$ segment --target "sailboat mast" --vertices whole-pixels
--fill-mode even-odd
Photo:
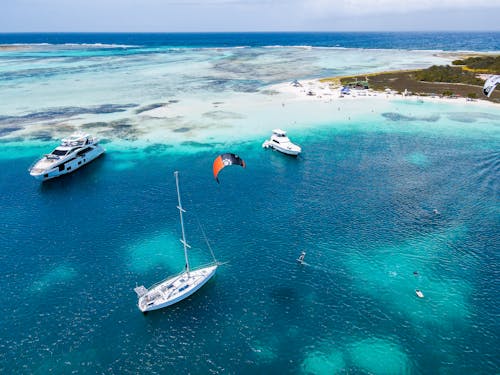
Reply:
[[[182,234],[182,238],[181,243],[183,244],[186,266],[186,272],[190,273],[189,272],[190,269],[189,264],[187,252],[187,248],[190,248],[189,244],[186,242],[184,226],[183,219],[183,212],[186,212],[185,211],[182,207],[180,193],[178,176],[179,172],[175,170],[174,174],[176,179],[176,184],[178,199],[178,204],[177,208],[179,209],[181,226]]]

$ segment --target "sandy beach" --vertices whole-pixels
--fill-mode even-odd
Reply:
[[[381,92],[370,90],[353,90],[347,95],[341,95],[340,87],[322,82],[318,79],[300,81],[299,85],[294,85],[291,81],[265,87],[259,93],[234,95],[230,98],[220,98],[213,101],[190,99],[181,100],[175,104],[169,104],[141,113],[144,134],[139,138],[143,139],[170,142],[176,140],[180,142],[191,140],[202,142],[208,139],[223,139],[227,142],[264,137],[274,128],[281,127],[290,131],[316,127],[320,124],[326,126],[342,128],[350,122],[363,121],[386,112],[394,112],[398,110],[404,115],[425,117],[427,113],[425,106],[414,106],[418,104],[448,105],[451,110],[460,112],[471,110],[498,110],[500,105],[484,100],[469,100],[465,98],[456,98],[404,95],[393,92]],[[157,122],[166,120],[174,125]],[[409,112],[404,109],[405,105],[409,106]]]
[[[324,127],[343,129],[372,121],[385,113],[396,113],[403,119],[426,119],[432,114],[439,116],[439,112],[489,111],[498,112],[500,105],[488,101],[454,98],[408,95],[399,94],[393,91],[381,92],[368,89],[362,90],[351,90],[348,95],[341,95],[339,86],[323,82],[319,79],[302,80],[297,84],[286,82],[267,86],[255,93],[236,93],[229,97],[223,94],[200,97],[193,96],[185,97],[180,96],[175,101],[152,105],[153,109],[147,110],[148,103],[144,103],[140,111],[135,108],[127,109],[123,112],[104,114],[85,114],[77,116],[71,116],[60,122],[54,128],[54,120],[38,121],[10,133],[6,140],[11,137],[37,137],[42,134],[58,139],[63,134],[78,130],[89,131],[103,139],[108,139],[121,145],[123,140],[137,146],[151,144],[188,144],[192,142],[208,145],[215,142],[226,144],[250,141],[254,139],[265,139],[275,127],[283,128],[291,132]],[[468,126],[464,122],[460,126]],[[434,128],[439,124],[433,124]]]
[[[81,46],[37,46],[44,54],[15,60],[16,64],[4,64],[5,90],[0,90],[0,138],[5,142],[17,140],[46,141],[54,142],[78,130],[89,132],[110,143],[108,147],[146,147],[153,144],[180,145],[210,148],[214,144],[221,145],[255,141],[260,143],[269,136],[272,129],[280,127],[293,133],[315,129],[349,129],[354,127],[368,131],[384,129],[383,120],[389,130],[397,126],[409,132],[418,125],[436,131],[456,126],[470,128],[475,119],[460,114],[465,111],[477,112],[490,111],[497,113],[499,107],[486,101],[399,94],[395,91],[353,90],[347,95],[340,95],[340,78],[348,74],[381,72],[385,67],[400,71],[448,63],[458,54],[432,51],[407,51],[342,49],[266,48],[248,49],[244,48],[176,50],[167,49],[137,59],[135,50],[126,51],[131,56],[122,56],[123,50],[101,51],[92,44]],[[438,122],[429,127],[428,116],[461,120],[454,125]],[[54,56],[47,65],[45,55]],[[36,80],[29,79],[35,74],[41,77]],[[448,116],[452,111],[461,115]],[[25,96],[27,100],[13,100]],[[18,85],[9,84],[18,79]],[[487,128],[494,125],[482,124]]]

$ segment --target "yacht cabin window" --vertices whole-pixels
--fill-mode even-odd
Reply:
[[[67,154],[67,151],[65,150],[60,150],[56,149],[51,153],[54,155],[59,156],[63,156]]]

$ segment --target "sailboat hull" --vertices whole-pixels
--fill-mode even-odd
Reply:
[[[150,289],[143,295],[139,298],[138,307],[142,312],[146,312],[160,309],[174,304],[190,296],[198,290],[215,275],[218,265],[216,264],[206,267],[197,269],[182,273],[166,280],[156,285]]]

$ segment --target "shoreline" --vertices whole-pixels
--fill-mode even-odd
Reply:
[[[477,105],[484,105],[498,108],[500,103],[482,97],[471,99],[464,97],[451,97],[436,95],[422,95],[409,93],[407,94],[401,93],[393,89],[388,89],[391,91],[386,91],[371,89],[350,89],[351,94],[341,96],[340,91],[342,87],[340,80],[357,76],[339,76],[324,78],[303,80],[298,82],[302,85],[295,88],[292,83],[282,83],[270,86],[271,89],[281,93],[285,93],[293,95],[297,98],[314,100],[315,99],[322,99],[326,96],[330,99],[347,100],[368,98],[385,99],[396,99],[419,100],[436,103],[443,103]],[[378,75],[379,73],[371,73],[362,76]],[[395,72],[406,72],[415,70],[392,71]],[[436,83],[438,84],[449,85],[448,83]],[[470,86],[465,84],[454,84],[459,85]],[[380,74],[385,74],[390,72],[385,72]],[[307,94],[311,91],[312,95]]]
[[[195,152],[265,139],[273,128],[282,128],[290,132],[291,136],[320,127],[328,126],[338,130],[369,131],[396,131],[399,126],[403,132],[418,132],[427,130],[434,133],[451,131],[446,123],[426,123],[430,112],[445,119],[452,112],[470,112],[472,116],[483,109],[496,111],[500,108],[498,103],[484,100],[469,101],[464,98],[457,98],[405,95],[394,92],[383,92],[371,90],[352,90],[351,95],[340,96],[340,87],[325,83],[320,79],[301,80],[298,88],[288,81],[264,87],[257,93],[247,93],[231,97],[215,96],[208,101],[197,98],[181,98],[178,103],[169,103],[137,114],[133,108],[125,112],[108,114],[79,116],[61,121],[59,126],[55,126],[53,121],[26,124],[22,129],[0,138],[3,144],[21,141],[37,141],[41,135],[50,143],[79,130],[91,133],[107,142],[113,148],[130,147],[134,149],[148,148],[153,145],[179,146],[179,151],[190,149]],[[373,117],[393,113],[409,119],[383,125],[383,121],[378,125],[368,125]],[[475,132],[492,132],[489,122],[487,127],[472,125],[476,120],[462,121],[462,128]],[[441,114],[442,109],[426,105],[452,105]],[[307,95],[311,90],[314,95]],[[373,120],[379,122],[378,117]]]
[[[272,128],[300,131],[321,126],[343,129],[359,128],[369,131],[369,127],[358,124],[375,121],[384,124],[384,119],[377,117],[389,113],[397,114],[401,118],[409,118],[413,121],[426,118],[426,112],[432,111],[446,120],[446,112],[478,112],[477,108],[487,108],[497,112],[499,102],[483,98],[482,87],[474,86],[481,94],[477,99],[429,94],[424,95],[412,94],[392,85],[392,76],[408,74],[420,69],[399,69],[390,71],[299,80],[293,80],[293,71],[280,77],[279,83],[267,84],[262,83],[249,92],[232,89],[216,92],[210,89],[200,94],[187,90],[174,96],[166,94],[154,99],[123,103],[121,97],[110,105],[95,104],[79,107],[72,106],[70,101],[55,110],[43,107],[37,111],[4,116],[0,121],[0,138],[2,142],[16,140],[58,140],[76,131],[88,132],[100,138],[115,142],[147,147],[152,144],[209,146],[242,142],[247,140],[268,137]],[[371,80],[380,77],[386,78],[381,89],[351,89],[349,94],[341,94],[343,81],[356,78]],[[455,108],[421,107],[412,105],[421,103],[448,104]],[[445,129],[448,123],[419,124],[424,127]],[[438,93],[448,88],[448,83],[432,83],[441,88],[428,91]],[[374,126],[380,130],[384,127],[397,131],[392,124]],[[470,85],[454,84],[469,91]],[[491,124],[480,125],[491,132]],[[500,97],[500,90],[496,90],[492,95]],[[401,125],[401,129],[408,131],[411,127]],[[467,123],[477,121],[472,119],[458,122]],[[398,64],[403,68],[413,64]]]
[[[351,82],[367,82],[372,91],[379,92],[393,91],[402,94],[406,92],[408,96],[417,96],[423,98],[431,96],[432,97],[448,98],[453,99],[467,98],[473,101],[483,101],[500,104],[500,91],[495,90],[489,98],[485,96],[482,91],[482,86],[465,83],[455,82],[438,82],[418,81],[412,77],[412,73],[420,72],[423,69],[402,69],[400,70],[385,71],[363,74],[349,75],[321,78],[319,81],[339,89],[343,86],[347,85]],[[494,74],[480,73],[476,73],[483,79]],[[449,95],[444,95],[445,91]]]
[[[18,140],[28,140],[35,141],[41,137],[47,140],[58,140],[75,131],[85,131],[117,144],[129,144],[134,147],[147,147],[153,144],[161,144],[187,146],[191,145],[200,150],[210,145],[233,144],[269,136],[271,129],[278,127],[294,132],[299,132],[315,127],[319,124],[328,124],[339,129],[350,128],[359,122],[363,123],[375,115],[385,113],[398,113],[403,116],[413,116],[424,119],[427,112],[437,110],[418,106],[402,109],[399,103],[416,104],[438,104],[451,105],[460,111],[482,108],[497,111],[500,107],[498,103],[479,99],[455,98],[432,96],[405,95],[394,91],[384,92],[367,89],[359,90],[353,89],[349,95],[340,95],[341,86],[325,83],[323,79],[300,80],[299,85],[288,82],[265,86],[257,93],[242,93],[229,98],[224,95],[213,96],[208,100],[190,97],[181,98],[177,103],[167,103],[145,111],[137,112],[136,107],[117,113],[76,116],[59,120],[49,120],[19,124],[19,129],[3,135],[0,139],[3,143]],[[433,125],[429,130],[437,131]],[[148,102],[140,104],[147,107]]]

